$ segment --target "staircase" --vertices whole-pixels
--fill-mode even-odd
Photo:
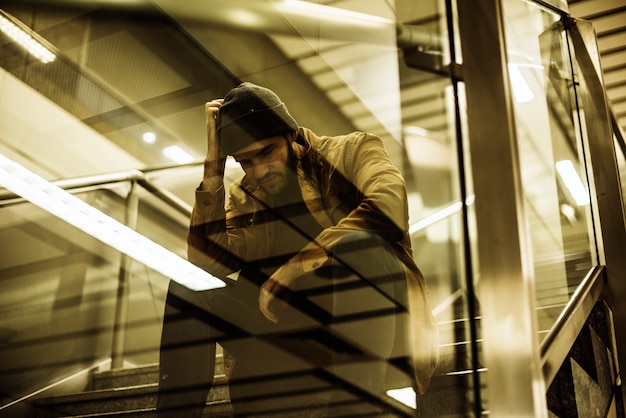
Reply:
[[[482,368],[481,343],[479,339],[477,349],[479,358],[476,365],[472,366],[472,354],[470,340],[465,336],[469,328],[469,321],[467,318],[439,324],[440,336],[440,358],[438,367],[432,380],[429,390],[418,398],[419,411],[417,417],[443,417],[450,418],[479,416],[484,408],[483,401],[475,399],[474,388],[475,376],[482,389],[485,389],[485,377],[486,369]],[[479,326],[481,318],[477,318],[475,323]],[[477,374],[472,373],[473,367],[477,368]]]
[[[158,365],[149,366],[110,371],[93,372],[91,390],[80,393],[44,398],[37,401],[38,418],[84,417],[115,417],[154,418],[157,395]],[[464,336],[468,328],[468,320],[459,320],[440,324],[441,337],[440,362],[428,392],[418,399],[419,408],[416,417],[460,417],[475,416],[475,403],[473,392],[473,380],[470,344]],[[231,411],[223,364],[223,358],[218,356],[214,384],[209,394],[204,414],[205,417],[231,417]]]
[[[133,368],[108,371],[94,372],[92,376],[92,390],[79,393],[40,399],[37,402],[37,418],[52,418],[71,417],[76,418],[99,417],[115,417],[154,418],[157,396],[157,385],[159,373],[157,364]],[[232,415],[229,401],[222,356],[218,356],[214,384],[207,399],[207,405],[205,409],[205,417],[228,417]]]

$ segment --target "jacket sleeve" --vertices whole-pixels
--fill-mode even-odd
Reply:
[[[229,243],[229,238],[227,232],[227,227],[225,203],[225,192],[223,182],[219,181],[205,192],[199,188],[195,190],[195,201],[192,213],[187,237],[188,247],[188,260],[199,267],[216,276],[223,277],[240,269],[241,261],[240,256]]]
[[[357,136],[346,137],[347,143],[341,145],[344,149],[340,160],[335,162],[335,167],[359,192],[360,200],[354,209],[334,225],[323,230],[299,255],[303,271],[312,271],[325,262],[328,254],[342,237],[353,231],[366,231],[375,233],[391,243],[403,240],[408,227],[408,207],[406,185],[401,173],[391,162],[380,138],[370,134],[362,133]],[[332,155],[329,162],[333,164]]]
[[[406,185],[403,177],[397,167],[392,164],[381,140],[376,136],[368,134],[362,134],[356,140],[351,152],[347,153],[342,164],[344,175],[360,193],[362,199],[356,208],[346,217],[341,220],[336,226],[341,236],[341,229],[354,230],[364,230],[378,234],[390,242],[401,241],[408,227],[408,207]],[[334,242],[331,229],[326,239],[322,238],[322,242],[326,241],[330,243]]]
[[[318,253],[303,263],[305,271],[315,268],[325,257],[345,234],[357,230],[364,230],[376,233],[391,243],[403,241],[405,246],[411,246],[407,241],[408,221],[408,202],[405,182],[399,171],[391,162],[387,155],[381,139],[364,133],[364,136],[357,140],[352,153],[346,156],[344,170],[344,174],[362,194],[362,198],[357,207],[335,225],[326,229],[317,237],[318,249],[312,251]],[[430,306],[428,291],[424,278],[412,261],[401,258],[407,279],[409,309],[411,320],[410,333],[412,338],[413,362],[418,391],[423,394],[427,390],[438,361],[438,327]],[[409,257],[410,253],[402,253]]]

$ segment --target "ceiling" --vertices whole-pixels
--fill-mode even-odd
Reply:
[[[243,0],[211,0],[211,9],[202,1],[142,0],[121,2],[60,0],[52,1],[2,1],[3,9],[32,29],[56,49],[60,58],[50,64],[39,64],[5,36],[0,36],[0,125],[11,128],[0,133],[0,151],[49,179],[76,177],[127,169],[160,167],[174,164],[161,150],[176,145],[200,162],[206,148],[202,102],[222,96],[241,80],[256,82],[277,91],[299,123],[321,134],[340,134],[357,129],[376,133],[386,141],[392,158],[400,163],[402,150],[398,140],[403,124],[415,125],[434,133],[447,129],[449,122],[445,110],[444,78],[399,67],[394,14],[402,15],[404,22],[419,24],[428,37],[441,25],[442,15],[437,0],[420,2],[398,1],[395,11],[387,0],[298,2]],[[191,202],[193,186],[169,173],[162,180],[170,190]],[[280,8],[287,3],[312,4],[315,17],[310,10]],[[156,142],[146,143],[141,137],[146,130],[156,133]],[[448,156],[440,154],[438,160],[447,165]],[[425,43],[436,45],[435,37]],[[190,173],[179,172],[186,180]]]
[[[119,170],[168,166],[174,164],[162,151],[169,146],[178,145],[195,160],[202,160],[205,147],[202,102],[225,94],[242,79],[272,87],[287,104],[298,122],[321,134],[340,134],[356,129],[377,133],[385,140],[392,158],[400,163],[404,151],[400,141],[409,135],[416,141],[404,144],[416,161],[415,178],[430,179],[419,186],[428,207],[441,205],[435,177],[454,160],[449,142],[451,128],[446,87],[450,80],[430,71],[410,70],[398,56],[395,28],[389,21],[412,25],[424,53],[438,52],[444,17],[440,0],[367,0],[319,0],[310,2],[312,10],[281,9],[285,3],[274,0],[211,0],[211,8],[204,7],[204,0],[98,1],[2,1],[1,7],[34,29],[59,51],[61,58],[50,67],[36,63],[3,36],[0,41],[0,89],[0,150],[50,179],[84,176]],[[607,92],[613,111],[624,130],[626,121],[626,0],[579,0],[570,2],[572,16],[591,20],[597,30]],[[169,189],[190,203],[198,172],[165,173],[159,180]],[[156,132],[156,141],[150,144],[140,139],[145,131]],[[353,14],[342,20],[339,11]],[[410,152],[415,146],[422,152]]]

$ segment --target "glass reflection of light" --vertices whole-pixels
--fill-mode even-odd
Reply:
[[[425,229],[430,226],[460,211],[462,207],[462,202],[455,202],[446,206],[410,225],[409,228],[409,234],[415,234],[415,233]],[[469,206],[473,204],[474,200],[474,195],[467,197],[466,201],[466,205]]]
[[[396,389],[389,390],[386,392],[388,396],[414,409],[417,409],[416,399],[416,395],[414,390],[408,386],[404,388]]]
[[[0,185],[95,238],[152,269],[193,290],[205,290],[222,287],[225,283],[114,219],[6,157],[0,153]]]
[[[281,3],[274,3],[279,11],[289,11],[321,19],[325,21],[329,20],[348,23],[357,21],[362,24],[369,24],[373,26],[390,25],[394,23],[391,20],[376,16],[324,5],[311,3],[299,0],[285,0]]]
[[[515,99],[519,103],[525,103],[530,101],[535,97],[528,83],[524,77],[518,65],[514,64],[509,64],[508,66],[510,78]]]
[[[186,151],[180,147],[176,145],[172,145],[167,147],[163,149],[163,154],[175,162],[181,164],[185,164],[190,163],[194,161],[194,157]]]
[[[590,204],[590,199],[589,194],[582,181],[571,160],[564,160],[556,162],[556,169],[571,195],[578,206],[584,206]]]
[[[44,63],[48,63],[54,61],[56,57],[52,52],[29,34],[26,30],[21,28],[2,14],[0,16],[0,30],[28,51],[32,55]]]

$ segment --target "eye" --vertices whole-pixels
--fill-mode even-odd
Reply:
[[[272,152],[274,148],[273,144],[262,149],[259,155],[266,156],[272,153]]]

